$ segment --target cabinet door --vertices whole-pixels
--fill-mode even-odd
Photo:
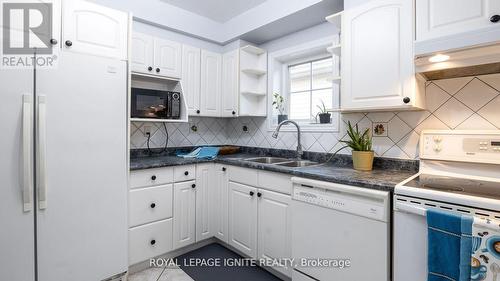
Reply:
[[[202,164],[197,165],[196,178],[196,242],[213,237],[215,232],[214,223],[214,211],[215,203],[214,201],[215,197],[212,189],[214,186],[214,163]]]
[[[127,59],[128,31],[129,18],[127,13],[101,6],[90,2],[74,0],[76,1],[64,1],[63,6],[63,34],[62,43],[64,48],[71,51],[115,58],[124,60]]]
[[[174,183],[174,201],[173,224],[173,245],[174,249],[180,248],[191,244],[195,242],[195,204],[196,196],[195,181],[187,181],[189,182]]]
[[[344,11],[343,18],[343,32],[342,65],[342,91],[341,108],[354,110],[393,108],[411,106],[413,101],[414,89],[413,40],[413,23],[412,1],[404,0],[373,0],[355,8]],[[405,104],[404,100],[408,101],[405,97],[409,97],[409,103]]]
[[[149,35],[134,32],[132,35],[132,39],[131,46],[132,50],[131,59],[131,68],[132,72],[147,73],[153,74],[153,37]]]
[[[201,68],[201,49],[193,47],[186,45],[182,45],[182,75],[181,79],[183,90],[184,97],[186,101],[188,108],[188,115],[197,115],[197,113],[200,108],[200,90]]]
[[[421,41],[450,35],[473,31],[486,27],[500,24],[500,23],[492,23],[490,20],[491,16],[500,14],[500,1],[496,0],[418,0],[416,3],[416,37],[417,41]]]
[[[291,196],[265,190],[259,189],[258,194],[258,257],[262,259],[276,259],[291,258],[291,221],[290,210]],[[273,268],[290,277],[292,268],[283,263],[283,266],[278,266]]]
[[[209,116],[218,117],[221,113],[221,85],[222,63],[221,54],[210,52],[202,49],[201,54],[201,83],[200,116]]]
[[[249,186],[232,182],[229,182],[229,228],[228,232],[229,236],[229,244],[251,258],[257,258],[257,203],[256,188]]]
[[[237,117],[238,113],[239,81],[239,61],[238,57],[239,53],[239,49],[231,52],[224,54],[222,58],[222,117]]]
[[[180,43],[158,38],[154,38],[154,72],[159,75],[174,78],[181,78],[181,58],[182,46]]]
[[[214,227],[215,231],[214,235],[219,239],[228,244],[228,185],[229,183],[227,173],[227,168],[223,165],[216,165],[214,173],[215,176],[213,188],[214,202]]]

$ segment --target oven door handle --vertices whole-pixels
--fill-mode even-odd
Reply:
[[[427,211],[425,208],[419,207],[404,203],[396,202],[394,207],[395,211],[398,211],[406,213],[413,214],[426,217],[425,216]]]

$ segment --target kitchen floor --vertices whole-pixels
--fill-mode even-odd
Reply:
[[[182,269],[178,268],[150,268],[133,274],[128,277],[128,281],[194,281],[190,276],[185,273]]]

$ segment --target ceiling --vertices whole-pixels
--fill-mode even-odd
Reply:
[[[223,23],[267,1],[265,0],[205,0],[201,1],[197,0],[160,0],[174,6],[211,19],[218,22]]]

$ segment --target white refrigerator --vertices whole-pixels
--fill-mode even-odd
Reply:
[[[75,53],[62,49],[56,69],[0,70],[0,281],[100,281],[127,271],[127,153],[127,61]]]

